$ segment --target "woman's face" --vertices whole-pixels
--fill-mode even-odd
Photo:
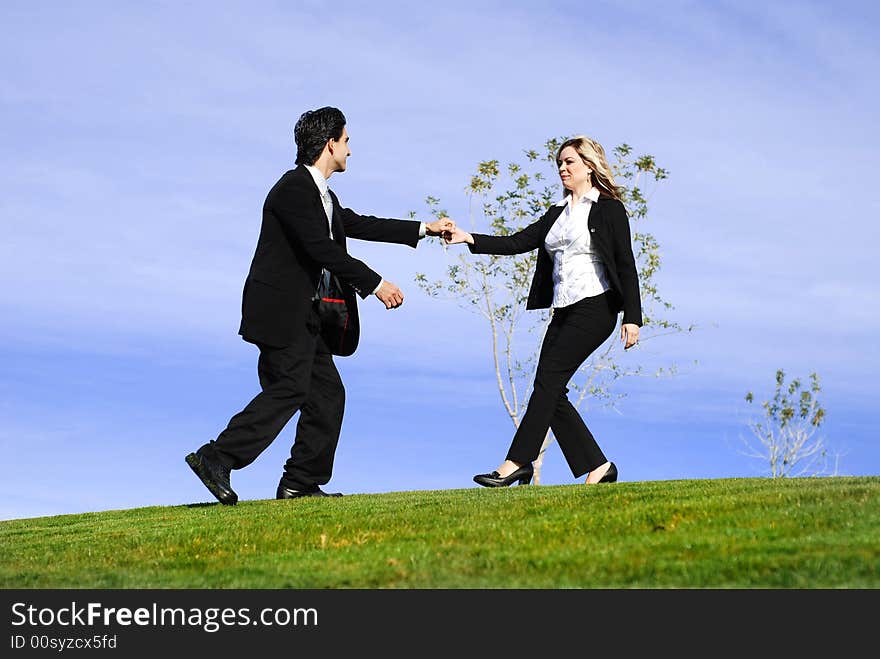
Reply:
[[[585,187],[589,188],[591,179],[591,170],[583,161],[573,146],[568,146],[563,149],[559,155],[558,168],[559,173],[562,184],[566,189],[574,191]]]

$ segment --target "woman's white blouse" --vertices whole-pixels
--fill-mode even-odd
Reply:
[[[544,247],[553,260],[553,277],[554,289],[552,307],[557,308],[567,306],[585,298],[599,295],[610,289],[604,266],[598,254],[592,247],[588,222],[589,213],[592,205],[598,200],[599,190],[594,187],[576,203],[571,194],[556,204],[565,207],[545,238]]]

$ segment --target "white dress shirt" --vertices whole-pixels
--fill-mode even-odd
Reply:
[[[599,255],[592,246],[588,220],[592,204],[598,200],[599,190],[594,186],[588,193],[576,201],[571,193],[556,204],[565,207],[545,238],[544,247],[553,260],[553,308],[568,306],[585,298],[600,295],[611,288],[606,275],[604,265]]]
[[[328,227],[330,238],[333,239],[332,228],[332,218],[333,212],[332,199],[329,192],[329,187],[327,181],[319,169],[311,165],[305,165],[306,168],[313,178],[319,190],[328,222]],[[422,238],[426,236],[426,224],[422,221],[420,224],[419,237]],[[373,295],[379,290],[384,282],[384,278],[373,291]],[[326,271],[322,270],[322,276],[324,276]]]

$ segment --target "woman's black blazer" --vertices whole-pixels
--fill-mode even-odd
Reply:
[[[623,311],[623,323],[642,325],[640,293],[638,274],[632,249],[632,242],[628,216],[622,202],[609,196],[600,195],[598,201],[592,204],[588,219],[591,243],[597,250],[603,262],[613,293],[617,298],[617,309]],[[474,244],[468,246],[472,253],[506,255],[523,253],[539,248],[536,268],[527,302],[527,310],[550,307],[553,298],[552,259],[544,247],[544,240],[565,206],[554,205],[534,223],[516,233],[506,236],[473,234]]]

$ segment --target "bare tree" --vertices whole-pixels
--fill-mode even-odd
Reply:
[[[776,372],[775,392],[772,399],[764,401],[761,405],[764,411],[763,420],[749,422],[748,427],[754,437],[743,439],[746,449],[743,454],[768,462],[771,477],[834,475],[838,473],[839,454],[830,454],[826,440],[818,431],[825,418],[825,410],[820,404],[818,398],[821,388],[817,373],[811,373],[809,388],[803,387],[800,379],[794,379],[786,387],[784,370],[780,369]],[[750,404],[754,402],[754,394],[748,391],[744,399]],[[828,468],[833,461],[833,468]]]
[[[519,427],[532,386],[539,348],[550,319],[549,311],[524,313],[537,255],[533,252],[510,256],[458,254],[448,269],[446,279],[431,281],[421,272],[415,279],[427,294],[436,297],[452,297],[462,306],[483,316],[489,329],[496,381],[502,404],[514,427]],[[559,185],[547,182],[546,173],[555,173],[555,154],[564,137],[547,140],[542,151],[525,150],[525,164],[509,163],[503,171],[497,159],[480,162],[468,186],[470,230],[503,235],[514,233],[531,223],[559,198]],[[674,307],[659,295],[655,276],[661,265],[659,244],[649,232],[633,231],[633,240],[640,278],[644,326],[640,346],[662,335],[693,331],[693,326],[685,328],[666,316]],[[625,395],[616,390],[614,383],[621,378],[648,374],[627,354],[627,366],[617,360],[622,350],[616,341],[609,340],[580,368],[569,385],[577,393],[572,403],[578,408],[587,400],[613,406]],[[647,219],[648,199],[644,185],[653,187],[668,176],[668,172],[657,165],[652,155],[634,156],[631,146],[623,144],[614,149],[613,169],[618,182],[625,185],[623,199],[633,222],[642,223]],[[534,466],[534,483],[539,484],[545,449],[553,439],[549,430]],[[435,217],[447,214],[436,197],[428,197],[426,202]],[[676,372],[676,366],[657,368],[651,375],[670,375]],[[525,334],[532,334],[531,340],[524,341]]]

